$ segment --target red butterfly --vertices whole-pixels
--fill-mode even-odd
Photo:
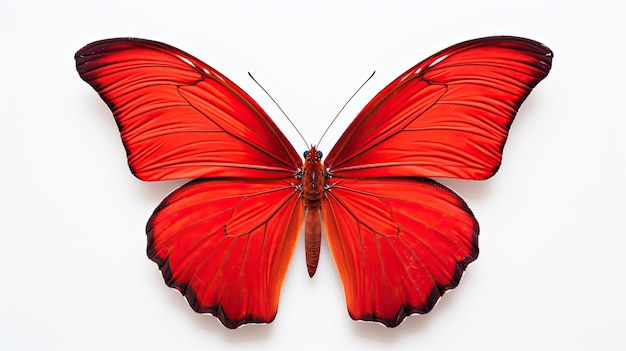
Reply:
[[[328,243],[343,283],[349,314],[354,319],[380,322],[394,328],[412,313],[427,313],[446,290],[456,287],[467,265],[478,257],[478,223],[463,199],[446,187],[426,177],[446,177],[481,180],[491,177],[500,166],[503,147],[515,114],[533,87],[549,73],[553,54],[546,46],[528,39],[513,37],[489,37],[456,44],[415,65],[382,90],[358,115],[322,162],[315,145],[306,153],[304,162],[277,126],[251,97],[218,71],[185,52],[159,42],[129,38],[110,39],[91,43],[75,53],[76,65],[81,78],[91,85],[109,106],[117,122],[134,176],[147,181],[198,177],[167,196],[155,210],[147,225],[148,257],[158,264],[167,285],[181,291],[196,312],[213,314],[229,329],[248,323],[269,323],[275,318],[282,283],[304,221],[307,264],[310,276],[314,274],[318,261],[323,223]]]

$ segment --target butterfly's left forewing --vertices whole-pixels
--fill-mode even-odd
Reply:
[[[99,41],[86,45],[75,54],[76,67],[81,77],[97,91],[113,112],[128,156],[128,163],[134,175],[143,180],[156,180],[207,177],[270,178],[289,178],[302,163],[301,158],[283,134],[257,103],[241,89],[218,71],[189,54],[164,43],[134,38],[118,38]]]

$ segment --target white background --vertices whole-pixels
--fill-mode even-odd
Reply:
[[[624,349],[624,321],[626,295],[624,291],[626,118],[625,29],[622,8],[601,2],[493,1],[332,1],[299,2],[293,1],[106,1],[92,2],[3,0],[0,4],[0,186],[0,350],[236,350],[241,349],[462,350],[601,350]],[[349,105],[320,146],[326,153],[344,128],[373,95],[403,71],[434,52],[466,39],[499,34],[524,36],[546,43],[555,53],[553,70],[525,102],[512,128],[500,172],[487,182],[443,180],[466,199],[481,224],[480,257],[469,267],[458,288],[448,292],[428,315],[411,316],[397,328],[352,321],[347,314],[341,285],[326,245],[314,280],[307,277],[301,239],[283,287],[277,319],[272,323],[227,330],[213,316],[195,314],[178,292],[165,286],[156,265],[145,257],[145,222],[162,198],[185,181],[144,183],[131,176],[113,117],[95,92],[76,75],[73,56],[77,49],[94,40],[121,36],[134,36],[162,41],[187,51],[221,71],[257,99],[299,150],[306,147],[263,92],[246,76],[249,70],[271,93],[310,142],[314,144],[344,102],[374,69],[378,73]]]

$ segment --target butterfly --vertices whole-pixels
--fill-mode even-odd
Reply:
[[[314,146],[304,153],[304,160],[257,102],[217,70],[179,49],[160,42],[133,38],[106,39],[88,44],[74,55],[79,76],[94,88],[110,108],[117,123],[133,175],[144,181],[195,178],[168,195],[155,209],[146,226],[148,257],[157,264],[167,285],[181,292],[195,312],[213,314],[229,329],[248,323],[270,323],[277,314],[281,286],[303,226],[308,274],[313,277],[319,259],[321,236],[323,230],[343,285],[349,315],[356,320],[375,321],[394,328],[410,314],[429,312],[444,292],[457,286],[466,267],[478,257],[479,224],[463,198],[431,177],[483,180],[492,176],[500,167],[503,149],[512,122],[522,102],[551,69],[553,54],[549,48],[535,41],[518,37],[495,36],[465,41],[438,52],[406,71],[377,94],[360,112],[322,162],[322,153]]]

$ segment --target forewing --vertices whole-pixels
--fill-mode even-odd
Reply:
[[[550,69],[553,55],[549,48],[532,40],[514,37],[489,37],[460,43],[437,53],[408,70],[385,88],[361,111],[328,155],[325,164],[338,177],[391,177],[395,176],[448,177],[470,179],[486,179],[496,172],[501,163],[502,151],[512,122],[520,106],[535,85],[547,75]]]
[[[147,226],[148,244],[148,256],[159,265],[167,285],[181,291],[196,312],[214,314],[226,327],[235,328],[246,323],[270,323],[276,315],[281,286],[301,228],[304,212],[303,203],[299,198],[299,191],[284,180],[272,180],[251,182],[224,180],[199,180],[188,183],[163,200],[150,219]]]
[[[289,177],[301,164],[301,159],[285,137],[258,104],[236,85],[217,71],[189,54],[163,43],[133,38],[119,38],[94,42],[79,50],[75,56],[77,69],[81,77],[95,89],[110,108],[117,122],[128,157],[128,162],[132,172],[139,178],[145,180],[210,177],[281,178]]]
[[[379,322],[391,327],[398,326],[409,314],[429,312],[446,290],[456,287],[467,265],[478,257],[478,224],[469,208],[461,198],[443,185],[427,178],[401,179],[391,178],[379,180],[334,179],[335,184],[326,193],[322,206],[322,215],[329,246],[343,283],[349,314],[353,319]]]

